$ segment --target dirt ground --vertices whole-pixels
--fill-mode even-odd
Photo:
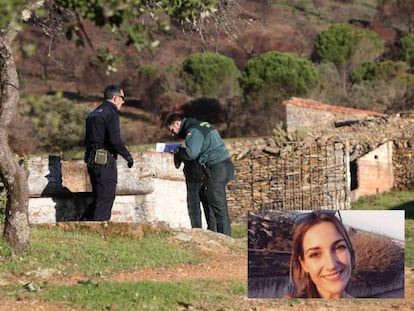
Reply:
[[[204,259],[202,263],[181,265],[169,268],[143,269],[130,272],[125,272],[112,275],[107,281],[116,282],[151,280],[156,281],[171,281],[196,279],[215,280],[239,280],[247,283],[247,253],[242,249],[247,240],[237,240],[214,234],[208,233],[204,230],[188,230],[177,235],[171,239],[171,243],[179,243],[186,247],[196,244],[201,255]],[[405,275],[405,299],[363,299],[321,300],[304,300],[300,302],[293,302],[288,299],[250,299],[246,297],[238,297],[234,303],[234,310],[258,311],[273,310],[279,310],[284,311],[293,310],[308,311],[313,310],[324,311],[351,310],[355,311],[388,310],[394,310],[403,311],[414,310],[414,269],[407,267]],[[66,307],[58,304],[33,299],[27,300],[18,300],[0,297],[0,311],[26,310],[65,311],[79,309]],[[66,277],[60,275],[47,277],[48,284],[62,284],[69,285],[88,280],[87,276],[79,274]],[[8,276],[2,275],[0,280],[11,282],[17,282],[21,281],[18,276]],[[32,277],[31,281],[37,282],[45,281]],[[182,310],[197,310],[190,306],[188,309],[183,308]],[[220,256],[217,256],[217,251],[220,251]],[[27,281],[27,276],[24,276],[24,281]]]

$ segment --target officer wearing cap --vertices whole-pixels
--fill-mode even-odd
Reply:
[[[111,216],[111,212],[115,196],[117,180],[117,169],[116,160],[119,153],[127,162],[130,169],[133,165],[133,159],[130,153],[122,141],[120,135],[120,125],[118,113],[125,101],[124,92],[118,85],[108,85],[104,91],[104,99],[101,105],[88,114],[86,121],[85,143],[86,149],[84,158],[90,178],[93,194],[93,203],[87,209],[81,218],[83,220],[103,221],[109,220]]]

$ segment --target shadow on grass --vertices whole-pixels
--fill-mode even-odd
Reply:
[[[391,210],[405,210],[405,218],[408,219],[414,219],[414,200],[412,201],[406,202],[395,207],[391,208]]]

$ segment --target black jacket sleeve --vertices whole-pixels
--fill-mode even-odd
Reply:
[[[130,153],[126,147],[125,146],[121,138],[120,133],[120,127],[119,116],[117,112],[113,112],[108,116],[107,123],[108,143],[112,152],[119,154],[127,161],[131,161],[132,158]]]

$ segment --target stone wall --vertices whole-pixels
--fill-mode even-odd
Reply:
[[[236,174],[235,179],[229,184],[228,197],[228,204],[232,219],[246,219],[248,210],[276,209],[281,210],[316,209],[350,209],[348,152],[345,142],[331,141],[321,143],[313,142],[308,144],[292,143],[280,152],[271,153],[259,150],[251,152],[240,158],[235,158]]]
[[[30,197],[46,197],[60,195],[64,196],[73,193],[83,193],[91,191],[91,187],[88,174],[85,165],[82,161],[73,161],[69,162],[63,161],[57,156],[50,156],[47,158],[35,157],[28,160],[29,176],[29,193]],[[128,169],[126,162],[121,159],[118,162],[118,175],[117,194],[128,195],[126,194],[144,195],[153,191],[150,177],[156,174],[163,174],[158,171],[164,171],[164,166],[159,164],[163,162],[155,156],[151,159],[144,155],[137,157],[137,162],[133,169]],[[156,165],[153,167],[148,164],[153,161]]]
[[[394,189],[399,190],[413,190],[414,188],[414,139],[400,139],[394,141],[393,150],[393,162],[394,184]]]
[[[229,212],[233,221],[245,221],[249,210],[262,209],[346,209],[350,207],[348,184],[349,172],[347,171],[346,146],[339,142],[331,142],[326,145],[313,144],[305,146],[291,145],[288,153],[273,154],[260,151],[249,154],[241,158],[234,157],[235,171],[235,178],[229,183],[227,192]],[[129,170],[122,158],[118,160],[118,175],[117,196],[114,203],[111,220],[123,222],[156,221],[165,221],[174,227],[190,227],[186,204],[186,191],[182,168],[178,170],[173,166],[171,153],[145,152],[134,156],[135,166]],[[62,221],[73,221],[78,219],[88,204],[92,201],[89,179],[83,161],[63,162],[57,157],[50,157],[46,159],[34,158],[29,161],[29,188],[30,192],[29,211],[30,222],[35,223]]]
[[[246,221],[248,211],[268,209],[288,210],[301,209],[349,209],[352,198],[362,195],[373,194],[388,190],[392,187],[396,189],[414,189],[413,149],[412,144],[406,139],[383,144],[380,148],[358,159],[358,188],[350,193],[353,175],[350,169],[347,143],[333,140],[305,142],[293,144],[277,151],[269,150],[267,140],[255,141],[236,142],[228,145],[235,165],[235,178],[228,185],[227,194],[230,217],[234,221]],[[134,155],[135,165],[130,170],[123,159],[118,159],[119,182],[111,220],[120,222],[165,221],[173,227],[190,227],[186,204],[186,191],[182,168],[176,170],[170,153],[147,152]],[[29,220],[34,223],[77,220],[85,208],[92,200],[88,174],[82,161],[62,162],[57,156],[47,158],[34,158],[29,161],[29,189],[30,193],[29,208]]]
[[[188,218],[186,203],[186,190],[182,171],[175,169],[172,159],[172,155],[168,153],[147,152],[133,155],[135,163],[133,168],[129,169],[123,159],[118,159],[118,181],[115,200],[112,212],[111,221],[120,222],[140,222],[165,221],[172,227],[190,227],[190,222]],[[62,221],[77,221],[86,207],[92,201],[90,181],[83,161],[61,161],[60,157],[50,156],[48,158],[34,157],[28,161],[29,177],[29,222],[34,223],[50,223]]]

